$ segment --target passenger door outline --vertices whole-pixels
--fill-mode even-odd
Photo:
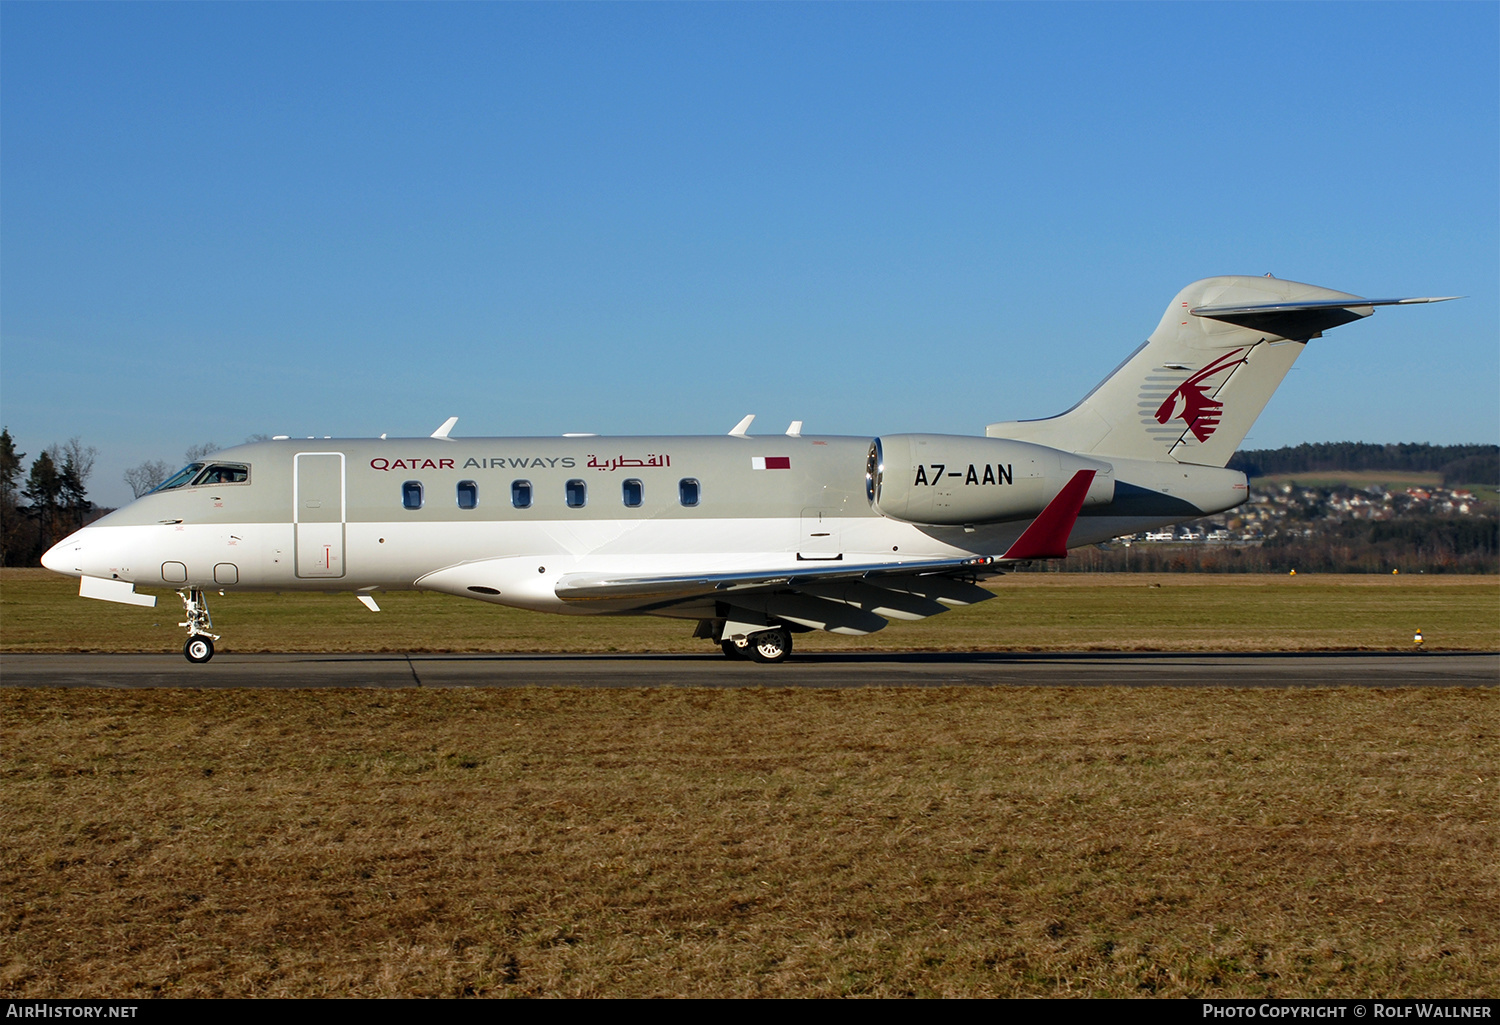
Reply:
[[[345,461],[343,452],[302,452],[295,455],[293,489],[293,516],[295,536],[295,575],[300,578],[336,579],[345,576],[345,524],[346,490]]]

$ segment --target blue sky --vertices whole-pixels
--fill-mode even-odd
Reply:
[[[1385,311],[1313,343],[1250,435],[1249,448],[1322,440],[1473,442],[1500,441],[1500,6],[1493,4],[28,4],[0,3],[0,416],[28,454],[77,434],[101,451],[91,490],[106,505],[128,499],[121,470],[149,458],[176,464],[189,444],[235,444],[251,434],[424,435],[456,413],[456,434],[723,433],[746,412],[768,433],[803,418],[810,433],[980,432],[990,420],[1051,415],[1071,405],[1144,338],[1180,287],[1212,273],[1269,273],[1372,296],[1467,294],[1463,302]]]

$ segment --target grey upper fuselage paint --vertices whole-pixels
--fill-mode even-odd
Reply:
[[[204,462],[244,464],[251,470],[247,483],[203,485],[153,492],[95,522],[97,526],[152,524],[173,520],[201,524],[292,522],[295,459],[299,455],[339,453],[345,458],[345,522],[527,522],[559,519],[613,520],[795,517],[806,509],[826,510],[840,517],[878,517],[866,494],[866,459],[872,439],[856,437],[601,436],[588,438],[362,439],[294,439],[253,443],[219,451]],[[1161,478],[1205,477],[1216,491],[1235,471],[1115,460],[1130,476],[1121,475],[1115,502],[1085,509],[1087,519],[1127,518],[1166,522],[1218,510],[1162,491]],[[588,489],[582,508],[568,507],[566,488],[570,480],[582,480]],[[699,482],[699,502],[690,508],[681,504],[678,485],[685,479]],[[423,486],[422,508],[404,508],[402,488],[409,481]],[[531,484],[531,506],[514,508],[510,491],[517,480]],[[478,493],[474,509],[459,508],[459,483],[473,482]],[[641,504],[632,508],[624,504],[623,481],[641,481]],[[788,461],[785,469],[755,469],[755,458]],[[653,456],[661,465],[642,465]]]
[[[98,522],[102,525],[147,524],[174,517],[198,523],[291,522],[294,464],[297,454],[337,452],[345,455],[346,522],[523,522],[570,518],[579,520],[796,516],[806,507],[833,510],[840,516],[874,516],[865,495],[865,459],[871,439],[843,437],[681,437],[648,437],[417,439],[293,439],[249,444],[217,452],[205,461],[248,464],[251,478],[246,484],[200,486],[152,493]],[[423,506],[415,510],[402,507],[402,486],[410,480],[423,485]],[[518,510],[511,503],[511,485],[518,480],[532,484],[531,507]],[[569,480],[582,480],[588,488],[585,506],[569,508],[565,489]],[[679,482],[699,481],[699,505],[685,508],[679,500]],[[477,485],[477,503],[473,509],[460,509],[457,488],[463,480]],[[623,502],[623,480],[642,482],[642,504],[632,509]],[[787,458],[789,469],[753,469],[754,457]],[[660,465],[643,465],[653,455]]]

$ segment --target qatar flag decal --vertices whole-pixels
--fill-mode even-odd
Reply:
[[[756,470],[790,470],[790,458],[786,456],[752,456],[752,468]]]

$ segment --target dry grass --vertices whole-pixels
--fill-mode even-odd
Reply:
[[[997,600],[914,623],[897,623],[869,637],[849,638],[819,633],[798,636],[797,650],[1152,650],[1185,651],[1409,649],[1414,629],[1423,628],[1429,649],[1494,650],[1500,647],[1500,577],[1493,576],[1014,574],[996,582]],[[432,593],[390,592],[377,596],[384,612],[371,615],[349,595],[244,593],[210,597],[222,651],[507,652],[692,652],[709,650],[707,642],[692,639],[692,622],[647,617],[574,617],[525,612]],[[4,570],[0,572],[0,651],[176,651],[181,647],[180,603],[166,590],[155,610],[80,599],[76,581],[40,570]]]
[[[441,691],[0,691],[0,992],[10,997],[201,995],[988,995],[1453,996],[1493,994],[1500,985],[1500,852],[1497,848],[1497,699],[1494,689],[1253,691],[1012,689],[724,691],[666,689]]]

